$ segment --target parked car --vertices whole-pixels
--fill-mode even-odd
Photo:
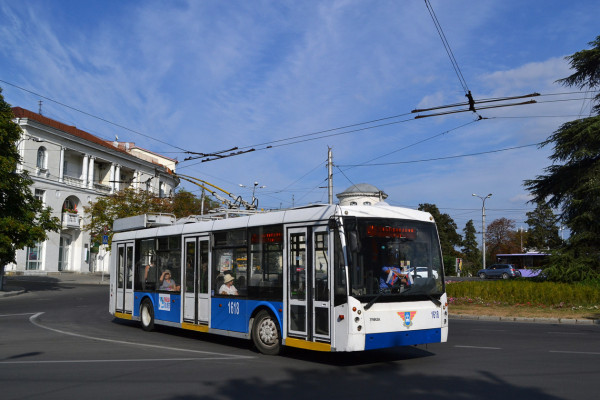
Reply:
[[[507,279],[511,278],[520,277],[521,273],[511,264],[494,264],[485,269],[479,270],[477,274],[481,279],[492,278],[498,278]]]
[[[429,269],[426,267],[416,267],[416,276],[420,278],[428,278],[429,276]],[[438,273],[436,270],[432,270],[432,277],[436,279],[438,278]],[[409,273],[414,276],[415,274],[415,269],[414,267],[409,269]]]

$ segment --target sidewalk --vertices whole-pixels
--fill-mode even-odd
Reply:
[[[24,275],[6,275],[4,278],[4,290],[0,292],[0,298],[18,295],[26,291],[19,282],[34,282],[60,284],[60,283],[71,284],[96,285],[108,285],[111,277],[106,273],[88,273],[66,272],[49,272],[44,274]]]

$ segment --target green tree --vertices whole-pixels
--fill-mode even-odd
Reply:
[[[515,229],[515,221],[507,218],[500,218],[491,222],[486,229],[486,264],[495,262],[495,254],[507,254],[520,252],[520,240],[517,232]]]
[[[525,181],[525,185],[534,197],[532,201],[538,203],[547,203],[551,208],[561,209],[560,218],[571,231],[571,236],[562,247],[551,256],[545,272],[549,279],[564,281],[576,281],[600,277],[600,117],[598,115],[565,123],[539,146],[543,147],[551,145],[555,148],[550,158],[553,164],[545,169],[546,174],[538,176],[534,179]],[[589,43],[593,48],[589,50],[584,50],[567,57],[576,73],[559,81],[562,85],[593,89],[600,87],[600,35],[594,41]],[[596,95],[594,111],[600,114],[600,95]]]
[[[201,215],[203,210],[206,214],[208,211],[219,207],[219,203],[213,201],[208,197],[204,197],[204,207],[202,207],[202,199],[190,192],[184,189],[179,189],[174,196],[172,206],[172,212],[178,219],[192,215]]]
[[[546,203],[538,203],[534,211],[526,213],[527,218],[526,222],[529,227],[526,237],[525,246],[529,249],[533,249],[540,250],[544,249],[548,250],[557,248],[562,244],[559,235],[558,218]]]
[[[476,229],[473,220],[469,220],[466,224],[463,230],[462,252],[464,256],[463,266],[463,270],[474,275],[481,265],[481,252],[479,248],[476,236]]]
[[[20,161],[20,157],[17,146],[22,134],[20,127],[12,121],[14,117],[10,105],[5,101],[0,87],[0,290],[3,290],[4,271],[6,264],[15,262],[16,251],[27,246],[34,246],[37,242],[46,241],[48,231],[58,231],[60,227],[60,219],[51,216],[52,209],[44,206],[41,200],[37,199],[32,192],[30,187],[33,182],[26,171],[17,172],[17,166]]]
[[[99,238],[103,235],[106,229],[108,229],[109,245],[112,241],[112,229],[114,220],[127,217],[149,213],[172,213],[171,199],[167,198],[160,198],[149,192],[132,189],[126,189],[109,196],[100,197],[94,202],[84,208],[84,213],[86,220],[83,229],[89,232],[95,242],[99,242]]]
[[[423,203],[425,204],[419,204],[418,210],[429,212],[432,215],[437,226],[444,263],[446,270],[449,272],[454,270],[455,259],[459,254],[458,249],[462,244],[462,237],[457,232],[458,227],[453,219],[447,213],[441,213],[435,204]]]
[[[99,242],[99,238],[103,235],[106,228],[108,229],[109,245],[112,241],[112,226],[116,219],[149,213],[160,213],[173,214],[178,218],[183,218],[192,215],[199,215],[202,209],[201,200],[191,193],[183,189],[178,190],[172,198],[160,198],[149,192],[131,189],[127,189],[108,196],[102,197],[84,208],[86,220],[83,229],[89,231],[95,242]],[[217,204],[205,198],[205,214],[212,208],[216,208]]]

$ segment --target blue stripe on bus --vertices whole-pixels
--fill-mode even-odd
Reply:
[[[181,305],[181,294],[163,293],[155,293],[135,292],[133,315],[139,318],[141,302],[148,297],[152,301],[154,310],[154,316],[156,320],[168,321],[176,323],[180,323]]]
[[[369,350],[387,348],[399,346],[405,346],[441,342],[441,329],[437,328],[438,329],[432,329],[383,333],[367,334],[365,338],[365,350]]]
[[[282,323],[283,315],[283,303],[279,302],[271,302],[255,300],[247,300],[234,297],[211,298],[211,315],[210,328],[244,333],[248,333],[248,322],[253,311],[260,306],[270,310],[278,321],[280,328]]]

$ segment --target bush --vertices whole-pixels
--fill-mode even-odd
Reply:
[[[478,298],[485,302],[500,302],[508,304],[522,304],[526,303],[541,304],[548,306],[589,306],[600,305],[600,281],[596,280],[571,284],[552,282],[540,282],[518,279],[510,281],[479,281],[457,282],[446,286],[447,293],[449,298]]]

